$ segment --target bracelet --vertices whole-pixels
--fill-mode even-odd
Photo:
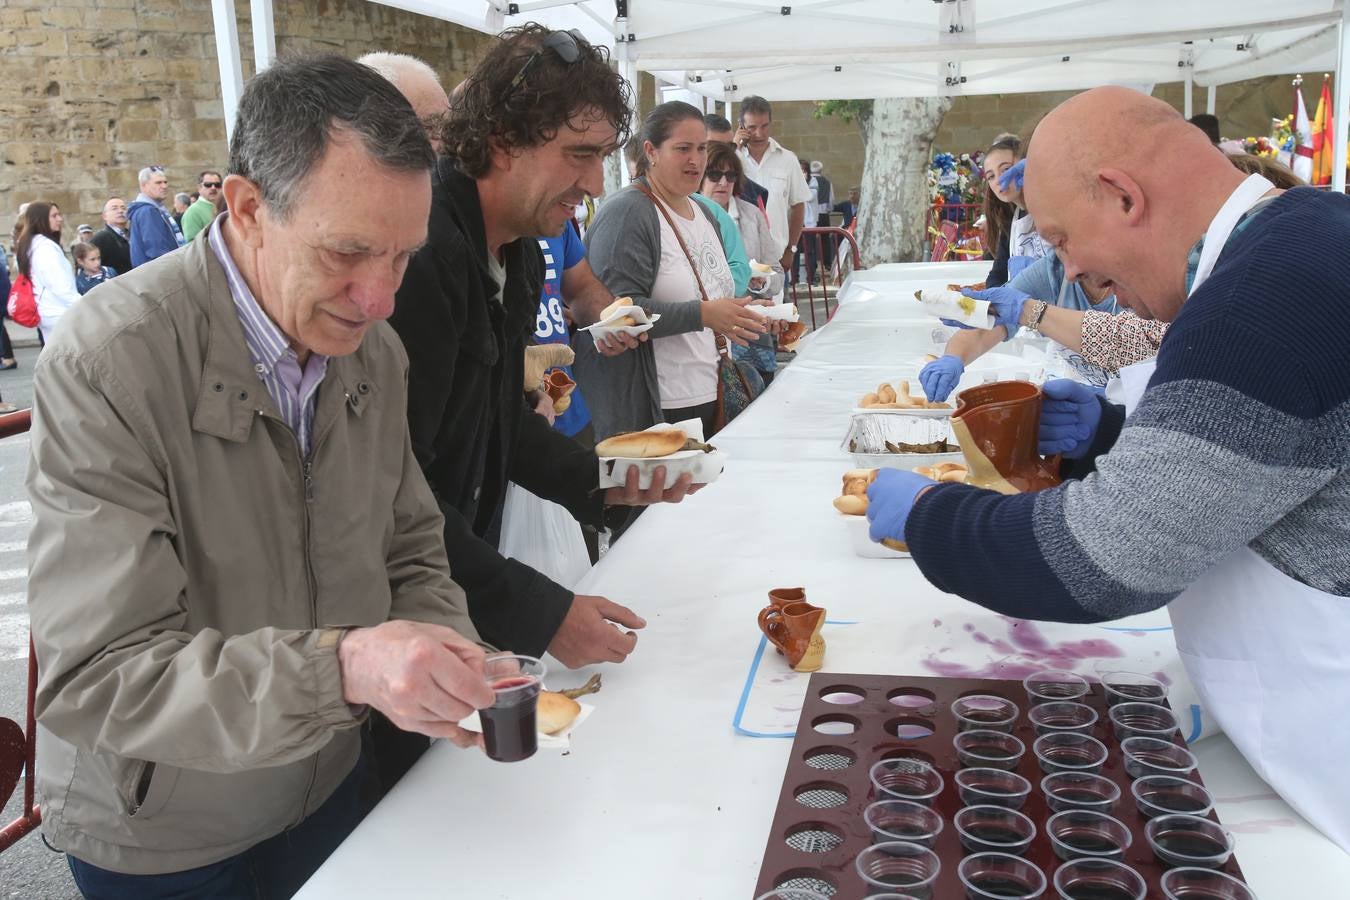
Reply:
[[[1039,334],[1040,332],[1040,325],[1049,306],[1046,302],[1034,299],[1030,319],[1025,326]]]

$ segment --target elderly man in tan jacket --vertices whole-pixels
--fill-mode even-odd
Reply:
[[[30,543],[29,600],[40,671],[38,765],[46,838],[67,853],[79,887],[88,897],[286,897],[295,891],[360,819],[360,727],[367,706],[379,709],[400,727],[470,745],[477,739],[453,724],[493,700],[482,676],[484,654],[448,567],[437,506],[412,453],[406,421],[406,355],[386,323],[409,257],[425,241],[433,155],[424,131],[400,93],[374,72],[337,56],[280,61],[250,83],[241,101],[223,190],[230,210],[189,246],[137,269],[67,315],[37,364],[29,492],[35,521]]]

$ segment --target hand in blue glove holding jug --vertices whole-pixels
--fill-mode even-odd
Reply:
[[[1098,394],[1082,383],[1067,379],[1048,380],[1042,387],[1043,395],[1038,435],[1039,452],[1043,455],[1061,454],[1069,459],[1080,459],[1088,453],[1101,420],[1102,408]]]
[[[918,377],[928,400],[932,402],[944,402],[957,385],[965,367],[961,359],[953,354],[948,354],[925,365]]]

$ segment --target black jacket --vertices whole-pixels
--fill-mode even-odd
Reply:
[[[495,301],[496,285],[489,272],[483,218],[475,181],[458,172],[449,160],[441,159],[434,176],[427,246],[414,256],[402,282],[390,322],[402,338],[409,357],[408,414],[413,448],[445,516],[445,541],[453,578],[466,590],[473,620],[484,640],[500,648],[537,656],[548,646],[572,603],[572,593],[534,570],[497,552],[495,542],[508,480],[567,508],[579,521],[602,525],[603,507],[596,456],[562,435],[526,405],[523,390],[524,348],[532,341],[542,284],[542,259],[535,237],[523,237],[502,248],[506,278],[502,304]]]
[[[129,239],[118,234],[106,225],[92,235],[90,241],[100,252],[102,264],[114,269],[118,275],[127,274],[132,268],[130,253]]]

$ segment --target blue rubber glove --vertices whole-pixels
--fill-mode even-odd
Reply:
[[[1061,454],[1070,459],[1079,459],[1086,455],[1100,423],[1102,410],[1098,394],[1084,384],[1068,379],[1046,381],[1042,388],[1044,395],[1041,411],[1038,435],[1039,450],[1042,455]]]
[[[965,368],[964,364],[960,358],[951,354],[947,354],[923,367],[918,376],[928,401],[941,402],[946,400],[956,386]]]
[[[986,300],[990,302],[990,312],[995,316],[995,325],[1003,325],[1006,331],[1005,340],[1011,339],[1019,329],[1019,322],[1024,304],[1031,296],[1006,284],[980,291],[963,289],[962,294],[975,300]],[[941,319],[945,325],[968,329],[974,327],[955,320]]]
[[[887,538],[904,542],[906,521],[920,492],[938,483],[914,472],[891,468],[882,468],[867,491],[869,503],[867,515],[870,524],[869,535],[872,541],[879,542]]]
[[[1006,191],[1011,187],[1015,188],[1020,191],[1023,187],[1025,164],[1025,159],[1019,160],[999,177],[999,181],[1000,189]]]
[[[1011,256],[1008,261],[1008,281],[1010,282],[1037,261],[1037,257],[1019,256]]]

